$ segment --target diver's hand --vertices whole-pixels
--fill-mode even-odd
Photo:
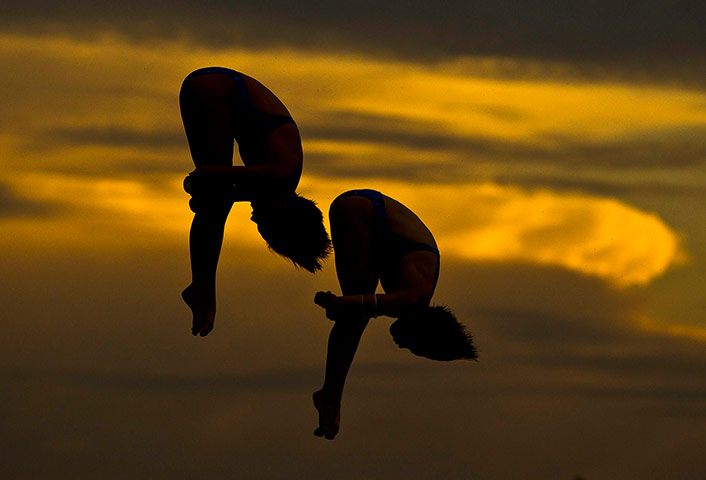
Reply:
[[[183,188],[186,193],[190,195],[192,194],[192,173],[190,173],[184,178],[183,183]]]
[[[314,301],[316,304],[326,310],[326,316],[329,320],[336,321],[340,320],[345,316],[343,310],[340,300],[343,297],[338,297],[329,291],[325,292],[320,291],[315,294]]]
[[[202,167],[198,167],[186,176],[183,182],[183,187],[186,192],[192,196],[201,196],[204,192],[209,190],[208,182],[209,174],[204,172]]]
[[[326,310],[326,317],[330,320],[338,322],[339,321],[360,320],[362,316],[362,305],[360,301],[360,296],[337,296],[329,292],[317,292],[314,299],[315,303]]]
[[[320,291],[315,294],[314,301],[315,304],[323,308],[327,308],[336,297],[332,292],[328,291],[326,292]]]

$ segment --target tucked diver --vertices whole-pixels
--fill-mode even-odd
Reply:
[[[192,334],[205,336],[212,330],[216,311],[216,271],[223,240],[225,223],[234,201],[250,201],[253,210],[252,219],[271,250],[287,258],[295,265],[313,273],[321,268],[321,261],[330,253],[331,243],[323,223],[322,214],[313,202],[294,193],[302,172],[303,156],[299,131],[287,108],[270,90],[253,78],[230,69],[219,67],[210,67],[197,70],[188,75],[182,85],[179,98],[182,118],[195,170],[184,180],[184,189],[193,196],[189,203],[194,215],[190,233],[190,246],[192,281],[181,295],[193,313]],[[234,140],[237,144],[243,166],[233,166]]]
[[[317,292],[314,302],[325,309],[327,317],[335,322],[329,337],[324,386],[313,395],[314,404],[319,414],[319,426],[313,434],[333,440],[339,429],[341,400],[346,377],[363,333],[370,319],[381,315],[398,318],[389,328],[395,342],[401,348],[406,348],[416,355],[436,360],[477,359],[477,354],[470,335],[446,306],[429,306],[439,276],[440,256],[438,248],[431,232],[413,212],[397,201],[377,191],[364,189],[345,192],[333,201],[329,212],[337,275],[343,296],[337,296],[329,292]],[[375,294],[379,281],[385,293]]]

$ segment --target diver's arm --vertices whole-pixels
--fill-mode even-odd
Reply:
[[[337,296],[329,292],[318,292],[315,297],[315,303],[325,309],[327,318],[336,321],[348,319],[356,319],[380,316],[398,317],[408,311],[428,305],[429,295],[428,289],[423,287],[411,287],[390,293],[380,294],[369,293],[360,295],[353,295]]]
[[[229,181],[229,183],[237,184],[241,184],[254,182],[269,181],[280,176],[276,168],[268,164],[245,166],[224,166],[210,165],[197,167],[192,174],[197,177],[202,175],[207,176],[216,175]]]
[[[184,190],[195,198],[207,195],[213,196],[216,191],[219,195],[234,202],[251,201],[255,198],[262,195],[262,192],[276,187],[277,182],[272,180],[266,172],[257,172],[257,167],[222,167],[208,166],[198,168],[188,174],[184,181]],[[233,173],[232,169],[249,169],[244,172],[236,171],[236,175],[246,179],[250,176],[250,180],[243,180],[236,182],[223,176]],[[262,181],[253,180],[253,178],[266,179]]]
[[[430,298],[428,290],[422,287],[416,287],[384,294],[366,295],[364,301],[366,312],[378,316],[382,315],[396,318],[408,311],[427,306],[429,304]]]

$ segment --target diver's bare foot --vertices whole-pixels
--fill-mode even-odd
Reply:
[[[192,311],[193,316],[192,333],[195,337],[196,335],[205,336],[213,329],[215,318],[216,309],[214,292],[204,289],[198,288],[191,283],[181,294],[184,301]]]
[[[339,431],[340,419],[340,402],[336,402],[323,392],[323,390],[319,390],[313,394],[313,403],[319,414],[319,427],[314,431],[314,435],[328,439],[333,440]]]

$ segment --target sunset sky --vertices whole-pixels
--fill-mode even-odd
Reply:
[[[493,479],[706,479],[706,221],[706,3],[691,1],[494,2],[364,1],[335,2],[225,1],[178,2],[10,0],[0,10],[0,269],[1,338],[0,343],[0,477],[10,479],[335,479],[342,480]],[[333,443],[312,436],[317,420],[310,396],[322,383],[329,322],[312,300],[317,289],[339,292],[332,260],[314,277],[270,253],[250,220],[250,205],[236,204],[229,219],[218,277],[218,311],[215,329],[207,338],[192,338],[190,313],[178,295],[190,280],[187,236],[192,214],[180,182],[192,166],[179,112],[178,93],[182,79],[197,67],[228,66],[261,80],[285,103],[301,129],[305,168],[298,192],[317,201],[324,212],[339,193],[354,188],[375,188],[411,207],[434,233],[443,260],[434,302],[448,304],[473,334],[480,353],[479,362],[438,363],[398,350],[388,332],[389,318],[374,319],[364,337],[344,393],[341,432]]]

